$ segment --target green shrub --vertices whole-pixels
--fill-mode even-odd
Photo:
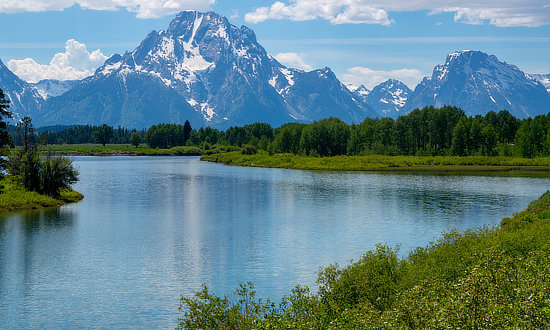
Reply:
[[[253,146],[254,145],[245,144],[242,149],[241,152],[241,154],[246,155],[253,155],[257,154],[257,147]]]

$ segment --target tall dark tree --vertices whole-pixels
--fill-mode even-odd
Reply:
[[[95,142],[100,143],[104,146],[112,139],[113,135],[113,128],[105,124],[103,124],[95,129],[92,134],[92,136]]]
[[[7,128],[7,124],[5,120],[5,118],[11,118],[11,112],[7,109],[9,109],[9,100],[7,100],[4,94],[2,89],[0,89],[0,148],[2,148],[6,146],[9,142],[9,136],[6,129]]]
[[[5,97],[2,89],[0,89],[0,180],[4,176],[2,175],[4,168],[5,170],[6,163],[5,159],[1,156],[5,156],[6,152],[7,151],[5,147],[9,144],[9,135],[7,131],[7,124],[4,118],[10,118],[12,113],[8,111],[9,105],[9,101]],[[2,185],[0,185],[0,194],[3,189]]]
[[[16,126],[16,131],[23,146],[23,152],[25,153],[29,150],[29,146],[30,146],[34,143],[36,139],[35,135],[35,131],[30,117],[26,116],[19,121]]]
[[[183,127],[183,141],[185,145],[189,139],[191,134],[192,128],[188,120],[186,120]]]

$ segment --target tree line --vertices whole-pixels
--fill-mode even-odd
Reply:
[[[496,155],[529,157],[550,156],[550,115],[540,115],[534,118],[518,119],[505,110],[497,112],[491,111],[484,115],[468,116],[459,108],[451,106],[436,107],[430,106],[415,110],[396,119],[388,118],[367,118],[363,122],[350,125],[336,118],[329,118],[309,124],[291,123],[275,128],[266,123],[256,123],[239,127],[231,127],[224,131],[208,127],[193,129],[187,120],[184,125],[176,124],[159,124],[142,131],[130,130],[120,127],[114,128],[107,125],[95,126],[90,125],[51,129],[43,129],[40,138],[48,144],[99,143],[117,143],[138,145],[144,143],[153,148],[167,148],[179,146],[196,146],[206,150],[215,145],[243,147],[244,152],[253,153],[260,149],[271,153],[289,153],[314,156],[359,155],[375,154],[388,155],[455,155],[460,156],[481,155],[492,156]]]

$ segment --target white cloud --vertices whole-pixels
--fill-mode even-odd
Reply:
[[[296,21],[301,21],[319,19],[324,19],[328,20],[333,24],[354,23],[377,24],[387,25],[391,24],[386,11],[380,8],[375,8],[366,4],[366,1],[342,0],[322,0],[318,1],[314,0],[291,0],[291,4],[288,5],[278,1],[272,4],[271,7],[260,7],[253,12],[245,14],[245,20],[250,23],[257,23],[265,21],[269,19],[288,19]]]
[[[341,79],[344,83],[356,86],[363,85],[370,90],[377,85],[389,79],[396,79],[401,81],[412,89],[421,81],[424,76],[418,69],[402,69],[387,71],[379,71],[364,67],[353,67],[348,69],[346,73],[341,76]]]
[[[81,8],[95,10],[116,10],[123,8],[130,12],[134,12],[138,18],[156,18],[174,14],[186,9],[207,10],[215,3],[215,0],[2,0],[0,3],[0,13],[31,12],[54,11],[60,11],[78,4]]]
[[[448,12],[455,13],[454,21],[469,24],[483,24],[487,23],[501,27],[523,26],[536,27],[550,24],[550,8],[548,3],[544,3],[540,0],[478,0],[474,2],[470,0],[394,0],[390,1],[382,0],[287,0],[286,2],[276,1],[269,7],[261,7],[245,15],[245,20],[250,23],[257,23],[272,19],[287,19],[297,21],[320,19],[329,20],[332,24],[355,23],[389,25],[394,21],[388,17],[391,12],[415,11],[428,10],[432,15]]]
[[[309,71],[313,70],[313,67],[304,60],[302,55],[293,52],[289,52],[287,53],[280,53],[274,56],[279,62],[289,67]]]
[[[85,45],[73,39],[66,41],[65,52],[56,54],[52,59],[48,65],[39,64],[33,58],[27,58],[23,60],[17,60],[13,59],[9,60],[7,64],[8,68],[22,79],[29,82],[37,82],[43,79],[69,80],[82,79],[93,74],[96,68],[104,64],[107,57],[103,55],[99,49],[89,53]]]

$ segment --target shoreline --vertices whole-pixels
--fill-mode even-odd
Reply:
[[[72,189],[61,189],[59,198],[54,198],[31,191],[26,191],[19,185],[12,180],[8,179],[5,179],[1,181],[7,187],[0,195],[0,216],[6,215],[14,212],[23,211],[53,207],[57,207],[71,203],[75,203],[81,201],[84,197],[82,194]]]
[[[349,171],[411,173],[466,173],[470,174],[479,173],[496,173],[511,174],[515,173],[550,174],[550,158],[533,159],[506,157],[486,157],[482,156],[460,157],[430,156],[380,156],[376,155],[364,156],[348,156],[318,157],[300,156],[289,154],[278,154],[270,156],[266,154],[246,155],[232,152],[200,156],[202,161],[212,162],[232,166],[237,166],[286,169],[342,172]]]

